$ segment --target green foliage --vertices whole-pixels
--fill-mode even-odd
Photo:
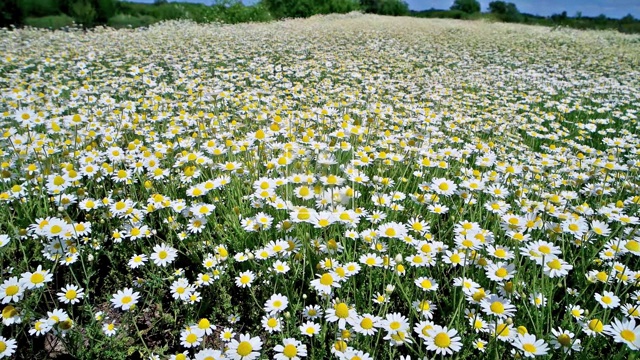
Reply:
[[[489,4],[489,9],[490,13],[476,13],[472,14],[458,10],[441,10],[433,9],[421,11],[411,11],[409,15],[424,18],[449,18],[454,19],[496,21],[521,23],[533,25],[557,27],[560,26],[578,29],[611,30],[616,30],[623,33],[636,34],[640,33],[640,20],[636,19],[630,14],[621,19],[611,19],[603,15],[596,17],[585,17],[579,12],[573,17],[569,17],[565,11],[559,14],[555,14],[549,17],[538,16],[519,12],[515,4],[509,3],[502,1],[494,1]]]
[[[260,22],[273,20],[270,14],[263,4],[259,4],[252,6],[246,6],[238,1],[219,1],[209,7],[203,4],[185,3],[157,3],[153,5],[126,2],[120,3],[120,14],[129,15],[135,17],[148,16],[158,21],[182,19],[188,19],[199,23],[220,22],[231,24],[245,22]]]
[[[317,1],[318,5],[316,7],[315,12],[320,14],[339,13],[347,13],[352,11],[356,11],[360,9],[360,5],[357,0],[325,0],[323,1]]]
[[[18,4],[22,11],[25,16],[34,17],[40,17],[56,15],[60,13],[57,2],[54,0],[18,0]]]
[[[403,1],[393,0],[382,0],[380,8],[378,14],[385,15],[397,16],[408,15],[408,7],[407,3]]]
[[[13,24],[20,25],[24,17],[22,9],[20,8],[18,0],[4,0],[0,2],[0,28],[4,27],[8,27]]]
[[[367,7],[356,0],[262,0],[260,4],[276,19],[287,18],[308,17],[316,14],[345,13],[362,9],[366,11]],[[376,0],[377,2],[400,3],[400,1],[394,0]]]
[[[470,14],[477,13],[481,11],[481,6],[478,0],[455,0],[453,4],[450,9],[453,10],[461,11]]]
[[[216,13],[215,15],[219,21],[232,24],[247,22],[264,22],[272,20],[272,19],[267,9],[261,4],[253,6],[245,6],[241,3],[238,2],[227,6],[219,4],[211,7]]]
[[[468,19],[470,15],[462,11],[456,10],[434,10],[432,11],[425,11],[412,14],[415,16],[425,18],[436,18],[457,19]]]
[[[522,14],[521,14],[514,3],[501,1],[494,1],[489,3],[489,9],[490,13],[495,14],[499,20],[506,22],[522,22],[523,18]]]
[[[48,28],[59,28],[58,23],[66,24],[68,18],[73,18],[79,24],[85,27],[103,24],[116,27],[134,27],[147,26],[157,21],[187,19],[200,23],[219,22],[232,24],[248,22],[263,22],[275,19],[307,17],[319,14],[344,13],[359,11],[383,15],[400,16],[412,15],[416,17],[498,21],[547,26],[563,26],[581,29],[611,29],[626,33],[640,33],[640,20],[636,19],[630,14],[621,19],[612,19],[602,15],[595,17],[583,17],[580,11],[573,17],[568,17],[567,11],[547,17],[520,13],[514,3],[501,0],[492,1],[488,5],[488,13],[481,13],[480,3],[476,0],[455,0],[450,10],[441,10],[409,11],[407,3],[402,0],[260,0],[256,5],[246,6],[239,0],[212,0],[210,6],[198,3],[181,3],[164,0],[155,0],[152,4],[131,2],[116,0],[0,0],[0,27],[19,26],[23,25],[28,17],[29,25]]]
[[[74,22],[73,18],[66,15],[56,15],[54,16],[49,16],[37,18],[26,18],[24,21],[25,25],[37,28],[45,28],[55,30],[60,29],[66,27],[72,26]]]
[[[97,14],[96,18],[96,22],[100,24],[104,24],[112,17],[116,14],[116,0],[94,0],[94,5],[96,9]]]
[[[114,28],[135,28],[148,26],[158,21],[154,18],[148,15],[136,16],[129,15],[123,14],[119,14],[115,16],[108,19],[107,25]]]
[[[72,14],[77,23],[85,27],[89,27],[94,25],[94,22],[97,16],[97,12],[91,3],[87,1],[79,0],[72,5]]]
[[[362,9],[368,13],[372,13],[384,15],[393,15],[395,16],[408,15],[409,12],[407,3],[403,1],[397,0],[361,0]]]
[[[298,1],[292,0],[262,0],[265,6],[275,18],[284,18],[303,17],[307,17],[312,15],[312,0],[302,0]]]

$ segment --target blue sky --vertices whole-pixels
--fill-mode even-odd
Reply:
[[[630,13],[636,18],[640,18],[640,0],[505,0],[505,1],[514,3],[521,12],[546,16],[567,11],[567,15],[574,16],[580,10],[584,16],[597,16],[603,13],[609,17],[620,18]],[[448,9],[454,0],[406,0],[411,10],[424,10],[432,8],[441,9]],[[482,10],[486,11],[491,0],[479,0],[482,6]],[[211,4],[216,0],[177,0]],[[246,4],[253,4],[259,0],[241,0]],[[132,1],[152,3],[154,0],[127,0]]]
[[[620,18],[630,13],[636,18],[640,18],[640,0],[505,0],[505,1],[514,3],[521,12],[546,16],[566,11],[568,15],[573,16],[580,10],[584,16],[597,16],[601,14],[616,18]],[[410,0],[406,2],[414,9],[419,10],[432,8],[442,9],[449,8],[454,0]],[[479,0],[482,6],[482,10],[486,11],[488,4],[493,0]]]

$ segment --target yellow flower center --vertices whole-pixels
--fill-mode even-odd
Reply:
[[[185,340],[187,343],[192,344],[196,342],[197,342],[198,338],[196,334],[192,333],[188,334]]]
[[[640,316],[640,311],[638,306],[632,308],[629,308],[627,311],[628,315],[633,316],[631,317],[636,317]]]
[[[330,286],[332,283],[333,285],[333,278],[330,274],[326,273],[322,275],[322,276],[320,279],[320,283],[325,286]]]
[[[298,351],[296,347],[297,346],[291,345],[293,344],[289,344],[285,346],[282,352],[282,354],[289,358],[292,358],[296,356]]]
[[[620,336],[625,340],[632,343],[635,341],[636,337],[635,333],[633,331],[626,329],[625,329],[620,332]]]
[[[509,335],[509,331],[508,326],[507,324],[498,324],[496,327],[496,336],[501,336],[505,337]]]
[[[242,357],[247,356],[252,352],[253,348],[251,344],[247,341],[243,341],[238,345],[237,349],[237,353]]]
[[[528,343],[524,344],[523,345],[523,350],[526,351],[524,352],[535,353],[537,349],[536,349],[535,345]]]
[[[65,294],[65,298],[69,300],[72,300],[76,298],[77,296],[77,292],[73,289],[69,289]]]
[[[428,279],[426,279],[421,282],[421,286],[426,289],[430,289],[432,286],[432,284],[430,280]]]
[[[334,308],[336,316],[343,319],[347,318],[349,314],[349,310],[348,306],[344,303],[339,303],[334,306]]]
[[[495,313],[500,314],[504,313],[505,309],[503,304],[501,302],[497,301],[494,301],[490,306],[491,311]]]
[[[469,240],[470,239],[466,239],[462,241],[462,243],[463,247],[470,248],[474,245],[473,241]]]
[[[13,317],[17,315],[18,313],[14,306],[8,305],[2,311],[2,316],[4,319],[8,319]]]
[[[360,321],[360,325],[363,329],[368,330],[373,328],[373,321],[369,318],[363,318],[361,322]]]
[[[481,301],[485,296],[485,293],[483,289],[478,290],[480,291],[475,292],[472,296],[473,300],[477,302]]]
[[[6,288],[5,293],[8,296],[12,296],[18,293],[20,289],[18,285],[11,285]]]
[[[301,209],[298,214],[298,219],[303,220],[308,220],[310,217],[311,216],[308,209]]]
[[[31,275],[30,280],[33,284],[39,284],[43,282],[44,282],[45,278],[41,273],[35,273]]]
[[[569,335],[565,334],[561,334],[557,339],[558,343],[560,343],[562,346],[567,347],[571,344],[571,339]]]
[[[65,179],[61,176],[60,177],[59,175],[55,177],[53,181],[54,185],[59,186],[63,185],[65,183]]]
[[[552,269],[556,270],[560,270],[562,266],[561,262],[557,259],[554,259],[554,260],[547,262],[547,266]]]
[[[434,340],[434,344],[439,347],[441,348],[445,348],[449,347],[451,343],[451,339],[450,338],[446,333],[442,332],[440,332],[435,336]]]
[[[599,333],[603,331],[603,324],[600,320],[596,319],[592,319],[588,324],[589,329],[597,333]]]
[[[630,240],[625,244],[625,248],[633,252],[640,252],[640,242],[634,240]]]

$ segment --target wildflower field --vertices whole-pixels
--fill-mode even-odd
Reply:
[[[0,30],[0,246],[2,315],[0,357],[38,359],[60,356],[81,359],[408,359],[455,358],[637,359],[640,346],[640,122],[640,37],[606,32],[583,32],[516,25],[384,17],[351,14],[262,24],[216,25],[168,22],[137,30],[96,29],[85,31]]]

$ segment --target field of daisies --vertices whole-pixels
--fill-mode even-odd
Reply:
[[[0,358],[143,359],[333,359],[530,358],[562,359],[637,358],[640,345],[640,67],[640,37],[606,32],[585,32],[516,25],[351,15],[229,26],[171,22],[137,30],[0,31],[0,299],[2,303]]]

